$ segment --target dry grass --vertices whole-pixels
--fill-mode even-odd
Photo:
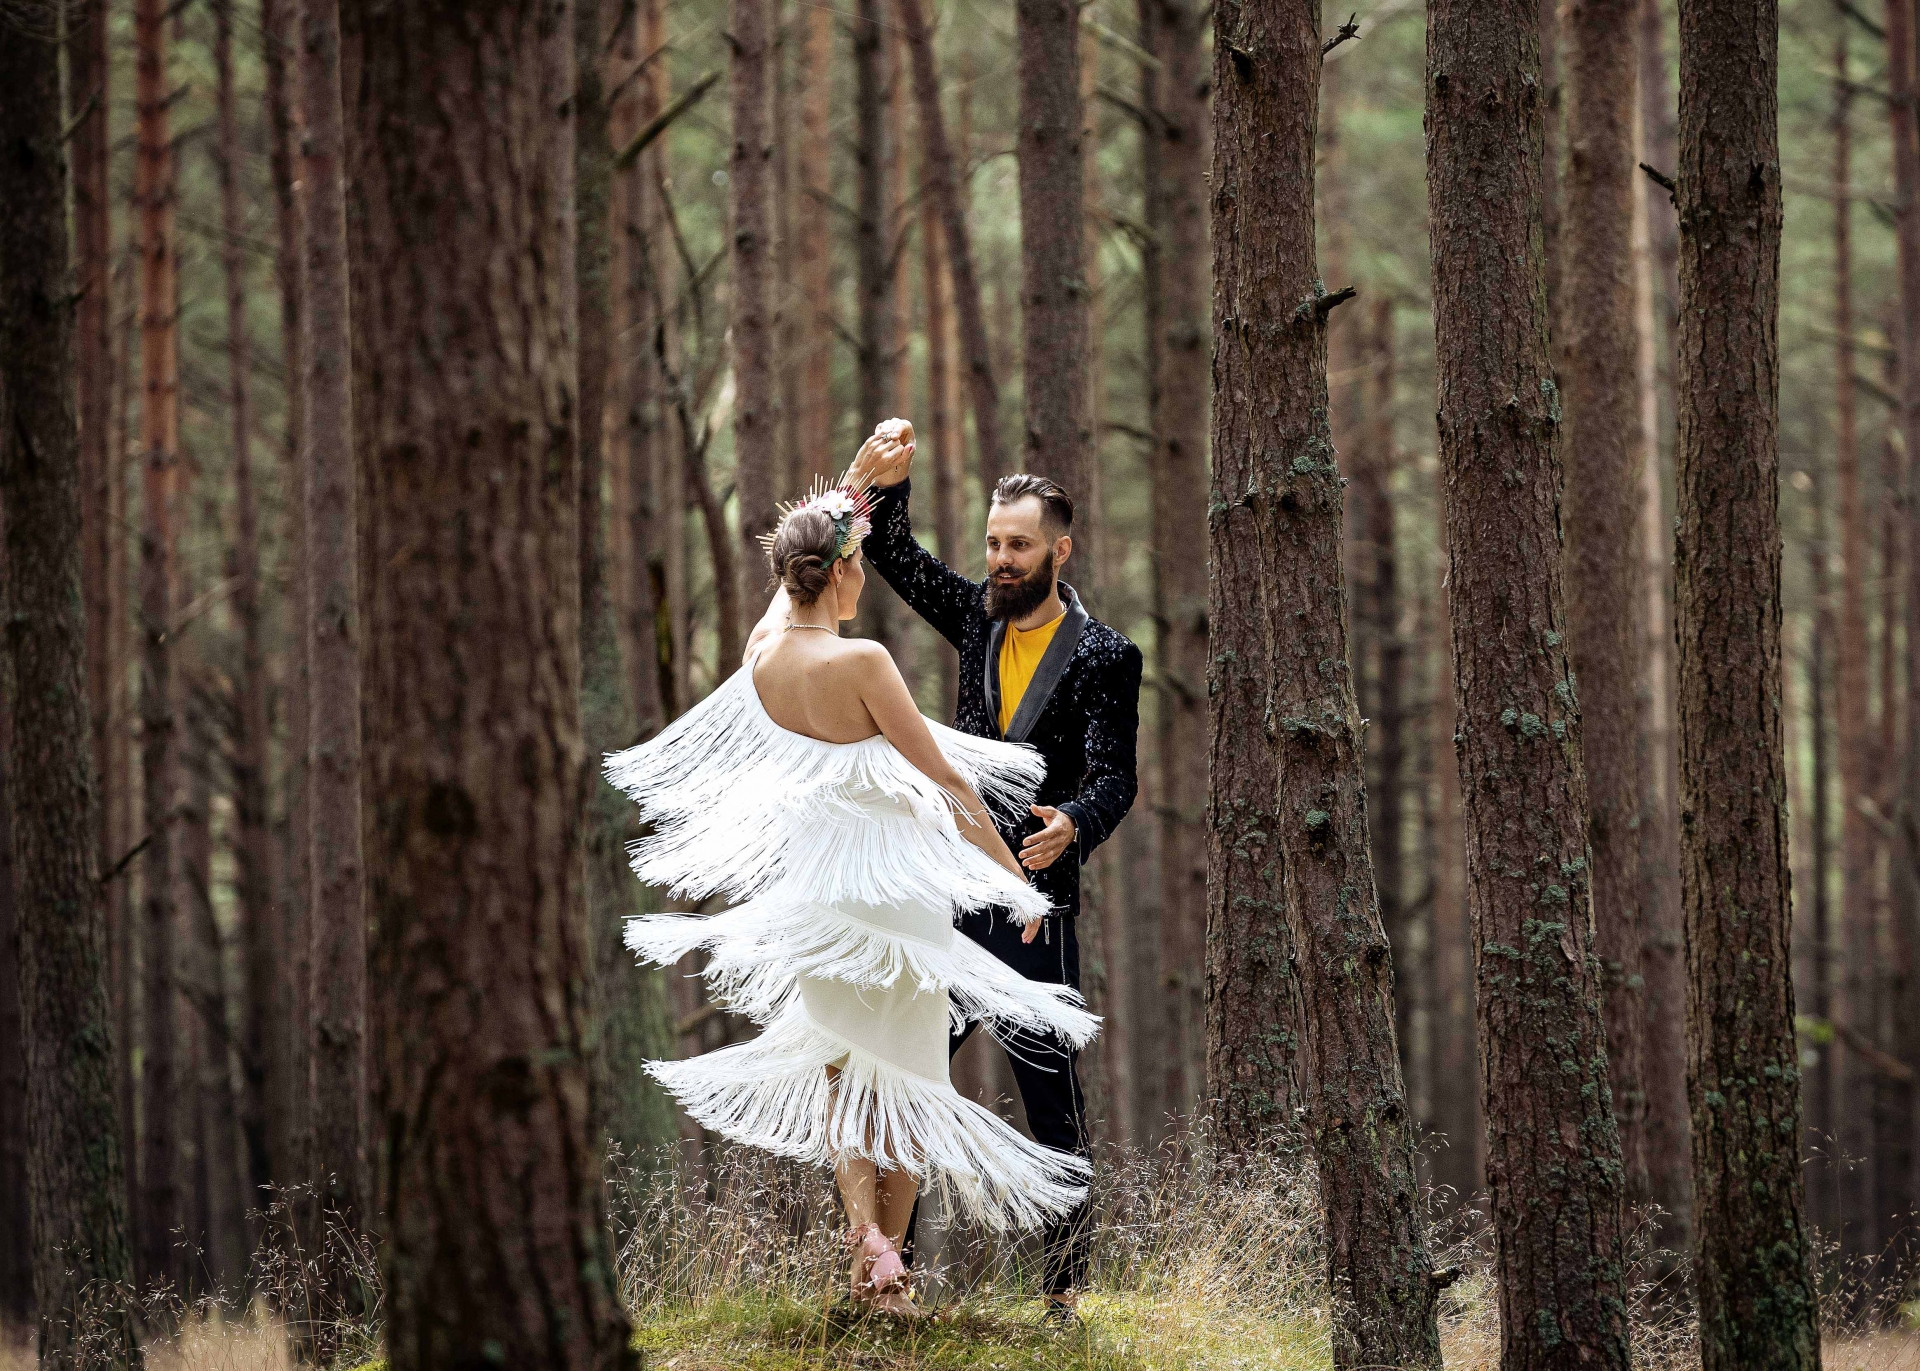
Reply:
[[[1253,1371],[1315,1371],[1329,1364],[1329,1304],[1319,1247],[1312,1168],[1283,1158],[1213,1167],[1190,1152],[1104,1157],[1096,1190],[1092,1277],[1080,1326],[1064,1334],[1042,1324],[1034,1284],[1037,1254],[1033,1243],[940,1224],[938,1214],[923,1214],[919,1263],[933,1319],[911,1326],[855,1315],[846,1302],[837,1206],[825,1175],[724,1148],[697,1167],[677,1156],[649,1166],[617,1166],[609,1191],[619,1247],[619,1279],[649,1371]],[[293,1371],[288,1327],[268,1309],[310,1309],[338,1366],[364,1365],[378,1348],[378,1307],[356,1316],[324,1283],[333,1278],[371,1282],[371,1245],[334,1234],[308,1254],[284,1221],[256,1261],[255,1281],[268,1295],[242,1310],[219,1298],[147,1302],[171,1337],[151,1337],[148,1365],[158,1371]],[[1498,1365],[1498,1321],[1480,1229],[1470,1211],[1434,1226],[1439,1263],[1462,1268],[1443,1300],[1443,1344],[1448,1371],[1490,1371]],[[1844,1328],[1837,1317],[1824,1353],[1828,1371],[1920,1371],[1920,1336],[1860,1329],[1889,1321],[1871,1318]],[[1653,1371],[1697,1365],[1689,1317],[1641,1289],[1634,1303],[1635,1365]],[[28,1371],[31,1349],[0,1338],[0,1371]],[[1650,1272],[1655,1254],[1639,1251],[1633,1269]]]

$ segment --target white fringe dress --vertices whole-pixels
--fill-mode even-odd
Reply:
[[[632,845],[633,869],[642,880],[695,900],[720,894],[736,904],[714,915],[657,915],[628,920],[625,943],[647,961],[670,966],[697,949],[709,952],[703,974],[714,997],[762,1026],[758,1038],[685,1060],[649,1062],[648,1069],[697,1121],[728,1138],[801,1161],[828,1165],[853,1157],[904,1168],[967,1215],[994,1227],[1032,1227],[1071,1211],[1084,1195],[1089,1168],[1084,1158],[1038,1145],[953,1089],[948,1070],[948,1031],[978,1020],[997,1033],[1055,1034],[1078,1048],[1092,1039],[1099,1023],[1071,988],[1028,981],[957,930],[958,912],[998,906],[1023,926],[1048,912],[1047,899],[962,837],[949,795],[880,736],[840,745],[793,732],[773,722],[754,687],[750,662],[653,740],[606,759],[607,778],[639,803],[652,830]],[[1044,761],[1030,748],[966,735],[928,720],[942,753],[996,812],[1023,814],[1044,774]]]

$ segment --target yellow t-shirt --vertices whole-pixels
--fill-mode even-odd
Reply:
[[[998,722],[1001,733],[1005,735],[1034,676],[1057,630],[1065,616],[1063,612],[1045,625],[1023,631],[1009,623],[1005,632],[999,662],[1000,709]]]

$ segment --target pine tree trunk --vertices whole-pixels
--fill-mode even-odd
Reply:
[[[1025,470],[1052,478],[1083,502],[1091,489],[1092,457],[1087,411],[1085,358],[1091,314],[1083,277],[1083,132],[1079,96],[1079,13],[1072,0],[1015,0],[1020,98],[1018,134],[1024,430],[1023,459]],[[1076,538],[1075,580],[1091,585],[1096,551],[1083,535]]]
[[[1841,576],[1834,700],[1840,783],[1842,981],[1835,1012],[1848,1028],[1878,1042],[1880,964],[1874,901],[1874,842],[1861,802],[1871,791],[1868,754],[1870,730],[1865,605],[1865,562],[1853,377],[1849,171],[1850,140],[1844,103],[1834,112],[1834,316],[1836,343],[1834,458]],[[1840,1237],[1843,1257],[1854,1260],[1880,1251],[1875,1207],[1878,1154],[1871,1103],[1878,1083],[1873,1065],[1846,1049],[1839,1054],[1842,1099],[1840,1145],[1865,1163],[1844,1168]],[[1843,90],[1848,79],[1843,50],[1837,80]]]
[[[197,1222],[188,1235],[203,1247],[202,1280],[218,1289],[232,1288],[246,1277],[249,1248],[245,1217],[246,1192],[241,1161],[238,1105],[229,1060],[231,1029],[223,940],[213,901],[213,769],[223,751],[204,704],[188,708],[191,757],[185,768],[188,777],[182,824],[182,891],[187,912],[189,1021],[193,1078],[187,1095],[195,1118],[196,1202],[190,1210]],[[193,694],[211,699],[211,685],[200,667]]]
[[[1266,798],[1271,859],[1282,875],[1279,905],[1290,937],[1293,1015],[1253,1019],[1239,1013],[1223,950],[1210,949],[1211,992],[1228,1009],[1209,1041],[1209,1054],[1249,1056],[1268,1035],[1297,1031],[1303,1119],[1318,1171],[1335,1305],[1334,1366],[1440,1366],[1435,1284],[1418,1201],[1414,1121],[1407,1108],[1394,1029],[1391,959],[1374,892],[1357,707],[1348,671],[1341,550],[1342,484],[1327,423],[1326,315],[1339,301],[1321,288],[1315,262],[1313,200],[1315,128],[1321,58],[1317,3],[1256,11],[1231,2],[1216,9],[1214,196],[1216,209],[1213,553],[1217,567],[1234,558],[1256,579],[1252,626],[1271,644],[1267,706],[1252,728],[1272,719],[1276,785]],[[1246,914],[1229,904],[1226,918],[1209,926],[1209,943],[1249,941]],[[1221,707],[1214,713],[1214,757],[1233,732]],[[1216,821],[1213,843],[1228,835]]]
[[[609,231],[614,173],[600,63],[604,49],[602,0],[577,0],[575,12],[576,74],[576,336],[579,340],[580,452],[579,553],[583,754],[582,792],[586,797],[587,902],[595,1013],[603,1044],[596,1060],[597,1128],[626,1154],[649,1158],[676,1135],[671,1104],[643,1070],[646,1060],[671,1055],[664,977],[657,968],[636,966],[622,944],[625,918],[640,912],[625,847],[635,834],[632,807],[599,774],[600,759],[635,739],[634,721],[623,699],[620,654],[606,563],[606,513],[602,496],[612,303],[612,247]],[[649,732],[661,726],[656,697]]]
[[[227,572],[236,584],[234,602],[241,638],[241,672],[236,687],[236,728],[233,746],[233,788],[237,910],[244,947],[261,961],[248,963],[248,982],[265,988],[273,985],[279,955],[268,770],[270,735],[267,674],[264,651],[257,500],[253,484],[252,427],[243,208],[239,183],[238,115],[233,73],[233,0],[214,0],[215,44],[220,153],[218,160],[222,210],[222,257],[226,291],[229,392],[236,529]],[[271,1019],[264,1016],[241,1053],[249,1086],[244,1128],[248,1141],[248,1202],[257,1208],[263,1199],[253,1188],[268,1182],[263,1100],[254,1098],[253,1074],[263,1063],[255,1063]]]
[[[1676,176],[1681,234],[1678,374],[1676,614],[1678,623],[1682,869],[1690,989],[1688,1023],[1700,1347],[1705,1369],[1818,1366],[1817,1307],[1810,1274],[1811,1236],[1803,1221],[1798,1052],[1794,1032],[1780,679],[1780,537],[1777,509],[1778,281],[1781,216],[1777,122],[1777,13],[1773,0],[1682,0],[1680,14],[1680,159]]]
[[[98,817],[86,688],[89,645],[82,598],[83,476],[70,360],[75,326],[65,198],[66,169],[58,52],[43,39],[10,27],[0,39],[0,141],[0,292],[0,384],[8,416],[0,443],[0,539],[7,713],[5,766],[10,827],[8,952],[16,950],[19,1028],[25,1068],[25,1097],[7,1094],[8,1114],[25,1104],[27,1218],[40,1366],[75,1367],[82,1357],[80,1317],[94,1283],[123,1284],[132,1280],[114,1091],[114,1048],[106,981],[105,913],[96,865]],[[89,1311],[85,1355],[116,1363],[139,1360],[126,1313]],[[12,1228],[6,1246],[20,1248],[21,1229]]]
[[[133,878],[124,858],[135,842],[135,800],[132,772],[133,745],[131,719],[134,697],[126,681],[133,629],[128,466],[135,447],[131,419],[134,376],[131,362],[139,315],[131,288],[136,266],[136,215],[128,213],[121,261],[116,274],[112,399],[113,469],[107,492],[108,523],[120,533],[108,541],[108,598],[111,657],[115,665],[109,752],[99,763],[105,789],[105,827],[118,875],[109,884],[107,921],[109,992],[114,1024],[116,1113],[121,1131],[121,1153],[130,1184],[137,1150],[134,1128],[136,1112],[133,1052],[136,1041],[134,979],[138,927],[134,906]]]
[[[169,125],[165,7],[157,0],[139,0],[135,13],[137,108],[136,196],[141,219],[141,443],[144,465],[141,547],[141,739],[142,809],[147,830],[142,875],[144,1033],[142,1047],[137,1270],[144,1285],[174,1275],[173,1229],[180,1220],[177,1191],[176,974],[173,833],[176,742],[172,671],[172,628],[175,542],[173,524],[178,457],[178,323],[176,311],[175,168]]]
[[[899,326],[895,295],[896,255],[893,251],[890,176],[898,130],[889,133],[886,27],[881,20],[881,0],[858,0],[852,31],[855,135],[852,147],[856,169],[855,284],[858,318],[856,429],[863,438],[873,425],[888,415],[898,393],[893,386],[893,362]],[[905,671],[911,670],[895,640],[899,603],[891,589],[875,577],[862,600],[861,633],[885,645]],[[756,547],[750,551],[756,570],[765,566],[765,555]]]
[[[366,1109],[367,923],[361,804],[362,739],[357,521],[345,187],[345,139],[341,101],[340,14],[337,0],[303,0],[301,70],[304,120],[306,366],[304,463],[310,671],[314,1179],[324,1187],[326,1205],[352,1225],[371,1213]]]
[[[1438,435],[1444,480],[1459,761],[1476,966],[1476,1001],[1504,1367],[1627,1367],[1620,1142],[1607,1099],[1600,974],[1594,953],[1586,797],[1560,566],[1561,489],[1556,450],[1560,403],[1550,368],[1546,282],[1541,250],[1543,108],[1539,32],[1530,0],[1439,0],[1429,9],[1427,129],[1439,398]],[[1541,1205],[1559,1215],[1551,1228],[1534,1220]]]
[[[275,272],[285,386],[284,437],[280,456],[286,511],[285,561],[287,648],[283,792],[288,832],[281,881],[273,888],[282,905],[278,924],[248,923],[244,929],[247,976],[245,1125],[249,1149],[249,1177],[257,1202],[269,1201],[259,1188],[273,1183],[288,1184],[305,1174],[301,1130],[308,1100],[307,1003],[311,964],[310,906],[311,860],[308,795],[310,711],[304,467],[300,452],[305,424],[304,314],[301,291],[303,240],[301,208],[295,190],[295,111],[297,104],[297,0],[263,0],[260,14],[270,169],[276,224]]]
[[[1479,1106],[1484,1094],[1476,1049],[1473,938],[1466,891],[1466,856],[1459,764],[1453,737],[1457,718],[1453,682],[1451,629],[1443,592],[1430,611],[1429,653],[1433,660],[1433,682],[1427,727],[1430,765],[1433,774],[1432,915],[1431,920],[1434,980],[1430,993],[1432,1006],[1434,1129],[1445,1141],[1434,1162],[1435,1184],[1449,1188],[1456,1205],[1469,1203],[1485,1189],[1486,1130]]]
[[[951,291],[938,215],[929,199],[921,201],[922,293],[925,306],[927,429],[933,441],[933,474],[935,553],[952,568],[964,565],[961,530],[964,466],[964,446],[958,419],[950,321]],[[958,658],[951,645],[940,639],[934,645],[939,676],[942,717],[952,718],[957,704]]]
[[[968,153],[964,122],[958,153],[947,137],[929,21],[920,0],[898,0],[898,9],[907,42],[927,167],[928,188],[939,207],[953,282],[960,343],[968,374],[968,391],[983,486],[989,488],[1005,469],[1005,448],[1000,434],[998,390],[981,289],[967,220],[962,158]]]
[[[1658,1229],[1661,1247],[1678,1255],[1689,1250],[1692,1228],[1692,1198],[1685,1048],[1686,978],[1679,892],[1672,677],[1671,522],[1665,512],[1660,455],[1661,416],[1660,341],[1656,329],[1652,227],[1654,193],[1644,177],[1635,177],[1634,183],[1634,296],[1640,449],[1639,525],[1641,558],[1639,594],[1643,597],[1639,736],[1641,973],[1645,983],[1642,1040],[1642,1079],[1646,1100],[1644,1145],[1649,1197],[1662,1211]],[[1636,120],[1637,161],[1647,157],[1644,103]],[[1643,8],[1640,57],[1644,68],[1647,42],[1658,52],[1658,32],[1647,34]]]
[[[66,114],[71,160],[72,224],[76,295],[74,369],[83,498],[83,587],[88,631],[88,690],[94,762],[103,783],[113,745],[111,737],[117,661],[110,587],[111,543],[123,534],[110,515],[108,490],[119,471],[112,434],[111,257],[108,101],[110,86],[109,23],[106,0],[89,0],[66,7]],[[99,826],[101,871],[109,870],[121,854],[112,850],[113,836],[104,823]],[[97,794],[104,807],[108,793],[103,787]]]
[[[632,1367],[602,1213],[600,1141],[591,1128],[592,1055],[581,776],[578,430],[573,272],[574,34],[569,7],[500,6],[452,26],[431,13],[354,1],[345,7],[353,232],[356,426],[369,561],[383,569],[368,601],[369,862],[376,1008],[387,1349],[395,1369],[460,1364]]]
[[[771,64],[773,57],[772,0],[729,0],[731,147],[728,164],[731,229],[729,316],[734,378],[733,424],[740,547],[738,621],[741,639],[766,602],[765,555],[758,536],[772,530],[776,519],[774,480],[778,410],[774,356],[774,312],[771,276],[772,193]],[[718,674],[731,673],[739,658],[728,657]]]
[[[1809,470],[1812,535],[1807,542],[1808,576],[1815,604],[1806,659],[1809,781],[1808,826],[1811,831],[1809,873],[1810,1014],[1831,1027],[1836,983],[1834,964],[1835,940],[1831,906],[1833,757],[1830,700],[1830,647],[1834,636],[1831,607],[1829,530],[1822,474]],[[1809,1206],[1814,1221],[1825,1220],[1824,1231],[1838,1234],[1843,1211],[1843,1159],[1838,1142],[1840,1103],[1839,1045],[1836,1038],[1828,1043],[1813,1083],[1813,1109],[1824,1125],[1815,1142],[1824,1160],[1813,1170]]]
[[[1154,1056],[1165,1063],[1162,1083],[1147,1096],[1158,1112],[1191,1113],[1206,1079],[1207,841],[1204,828],[1208,799],[1208,588],[1206,559],[1196,554],[1206,537],[1210,281],[1207,182],[1211,152],[1206,11],[1191,0],[1148,0],[1142,7],[1143,45],[1161,64],[1152,75],[1151,123],[1143,133],[1149,230],[1155,237],[1149,318],[1154,447],[1149,466],[1152,491],[1152,562],[1159,715],[1160,968],[1164,1017]]]
[[[13,710],[0,708],[0,1098],[5,1107],[0,1109],[0,1232],[30,1235],[29,1176],[28,1082],[20,996],[20,931],[12,868],[12,788],[9,775]],[[33,1318],[33,1251],[31,1242],[0,1243],[0,1320],[26,1326]],[[0,698],[13,699],[10,653],[0,646]],[[7,582],[4,557],[0,557],[0,615],[6,612]]]
[[[1538,0],[1537,22],[1539,39],[1539,88],[1542,93],[1542,131],[1540,212],[1542,229],[1544,274],[1549,337],[1556,340],[1563,325],[1563,177],[1566,165],[1564,107],[1565,83],[1562,68],[1562,10],[1574,0]]]
[[[1906,661],[1906,742],[1898,763],[1895,814],[1899,836],[1890,853],[1891,934],[1904,959],[1904,982],[1889,1013],[1897,1028],[1893,1049],[1908,1065],[1920,1072],[1920,969],[1913,950],[1920,927],[1920,739],[1920,518],[1920,462],[1915,444],[1920,442],[1920,121],[1913,107],[1916,93],[1916,7],[1911,0],[1888,0],[1885,10],[1891,94],[1888,111],[1892,127],[1897,208],[1895,219],[1899,281],[1898,375],[1899,425],[1907,460],[1905,629]],[[1920,1127],[1920,1094],[1909,1084],[1903,1091],[1906,1117],[1889,1120],[1890,1130],[1909,1140]],[[1899,1179],[1908,1189],[1899,1196],[1903,1211],[1920,1191],[1920,1176],[1909,1172]],[[1891,714],[1894,698],[1887,696],[1882,705]]]
[[[1900,297],[1903,325],[1899,337],[1901,424],[1906,463],[1904,524],[1905,572],[1905,734],[1895,815],[1901,837],[1893,852],[1895,936],[1906,953],[1904,996],[1896,1014],[1902,1030],[1898,1049],[1904,1062],[1920,1074],[1920,965],[1913,950],[1920,945],[1920,452],[1914,446],[1920,421],[1920,338],[1912,337],[1920,311],[1920,113],[1901,124],[1896,145],[1897,184],[1902,211],[1896,221],[1905,250],[1900,253]],[[1916,8],[1909,0],[1903,14],[1910,49],[1915,40]],[[1915,74],[1911,68],[1905,69],[1905,106],[1911,113]],[[1915,1189],[1920,1192],[1920,1175],[1914,1176]]]
[[[1412,1076],[1415,1023],[1427,987],[1414,958],[1414,940],[1407,907],[1404,864],[1406,718],[1403,703],[1406,652],[1400,636],[1395,506],[1391,495],[1397,459],[1394,435],[1395,346],[1393,300],[1383,294],[1372,301],[1363,337],[1362,415],[1365,422],[1357,460],[1349,465],[1364,530],[1365,580],[1359,600],[1374,671],[1364,716],[1367,720],[1371,842],[1382,922],[1395,963],[1395,1017],[1404,1073]]]
[[[833,253],[827,204],[832,194],[831,163],[833,96],[834,13],[831,9],[811,5],[802,8],[800,124],[796,169],[800,193],[793,250],[799,312],[796,331],[801,379],[796,423],[800,462],[796,477],[804,486],[816,475],[829,478],[835,474],[835,409],[832,382]]]
[[[1635,49],[1619,37],[1631,28],[1636,0],[1573,0],[1569,12],[1569,153],[1566,191],[1565,260],[1559,371],[1566,398],[1566,575],[1572,655],[1580,686],[1580,734],[1586,776],[1595,948],[1602,962],[1609,1085],[1626,1169],[1626,1201],[1638,1205],[1647,1197],[1642,1060],[1644,1001],[1640,883],[1637,688],[1641,677],[1638,581],[1641,448],[1636,388],[1631,245],[1633,220]]]

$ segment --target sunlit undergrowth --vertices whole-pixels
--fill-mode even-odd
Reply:
[[[1329,1366],[1330,1302],[1319,1245],[1316,1184],[1311,1165],[1285,1156],[1221,1164],[1198,1148],[1102,1156],[1096,1183],[1090,1289],[1081,1302],[1082,1322],[1065,1330],[1046,1324],[1034,1285],[1038,1243],[944,1224],[934,1204],[923,1211],[916,1265],[929,1318],[912,1324],[857,1314],[847,1298],[841,1219],[826,1175],[726,1147],[695,1161],[679,1154],[614,1167],[608,1195],[618,1241],[620,1285],[648,1371],[1104,1371],[1305,1371]],[[256,1257],[252,1296],[168,1294],[141,1301],[154,1371],[291,1371],[287,1313],[305,1344],[330,1351],[333,1366],[376,1371],[380,1306],[372,1243],[338,1234],[301,1246],[284,1211]],[[1478,1214],[1459,1206],[1432,1225],[1435,1266],[1459,1271],[1442,1298],[1442,1340],[1449,1371],[1498,1366],[1498,1316]],[[1886,1328],[1899,1322],[1857,1297],[1867,1281],[1829,1279],[1827,1365],[1831,1371],[1920,1371],[1920,1339]],[[1634,1365],[1649,1371],[1697,1365],[1689,1314],[1643,1282],[1634,1298]],[[25,1371],[33,1362],[24,1344],[0,1338],[0,1371]],[[1636,1273],[1664,1269],[1645,1245],[1632,1256]],[[354,1298],[342,1298],[329,1281],[355,1281]],[[1670,1289],[1684,1289],[1684,1275],[1667,1270]],[[1898,1290],[1881,1272],[1875,1289]]]

